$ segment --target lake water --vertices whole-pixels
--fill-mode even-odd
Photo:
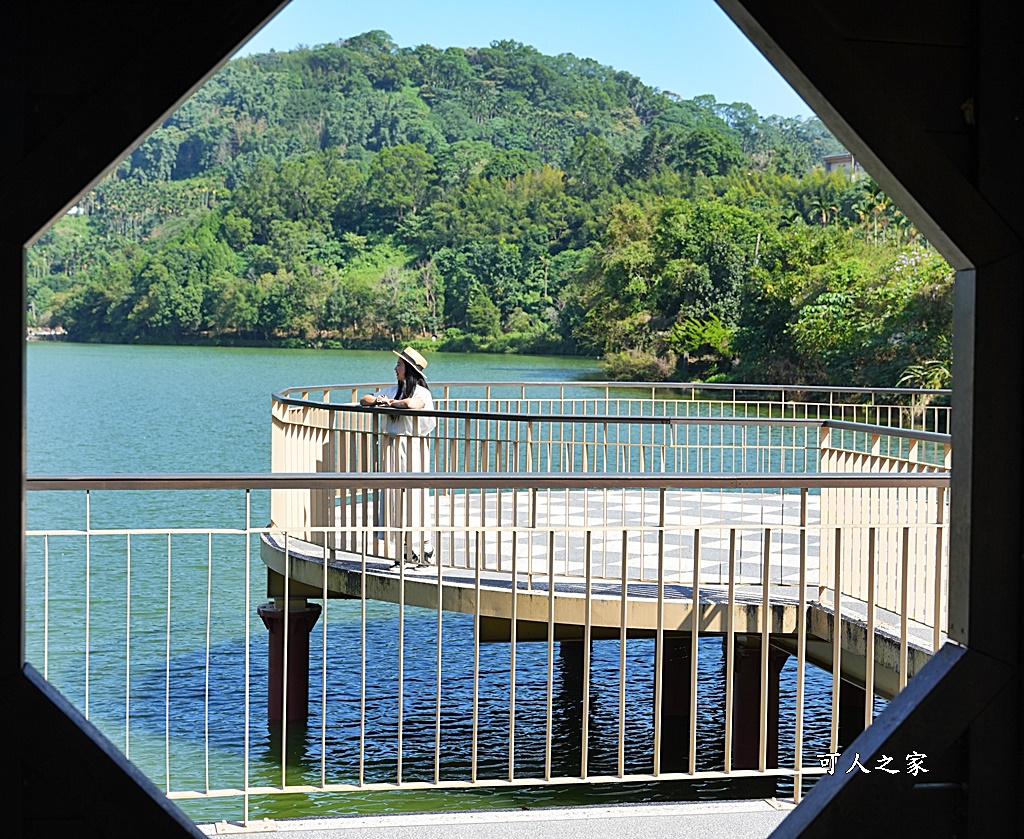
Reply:
[[[252,615],[244,608],[245,544],[242,536],[176,536],[171,551],[167,534],[93,536],[86,565],[84,538],[73,536],[28,540],[27,653],[30,660],[162,789],[240,786],[244,728],[245,622],[251,634],[250,783],[280,784],[281,731],[265,722],[266,636],[254,607],[265,600],[263,566],[254,546],[250,558]],[[270,393],[285,387],[392,379],[395,356],[386,352],[104,346],[31,341],[27,349],[27,458],[29,474],[166,473],[261,473],[270,471]],[[311,633],[311,710],[307,724],[289,727],[286,745],[290,783],[349,782],[357,780],[359,675],[359,603],[331,600],[327,618]],[[650,785],[569,786],[504,790],[375,792],[253,798],[249,817],[289,817],[384,811],[522,807],[787,794],[786,782],[751,785],[732,780]],[[92,528],[237,528],[245,524],[242,493],[96,493],[92,494],[89,518]],[[393,605],[370,602],[367,614],[368,638],[367,781],[394,780],[396,757],[398,611]],[[406,609],[403,779],[432,778],[436,612]],[[444,616],[443,777],[464,777],[470,759],[473,632],[471,616]],[[569,381],[597,371],[595,362],[582,359],[433,354],[428,370],[437,381]],[[519,644],[516,675],[516,774],[535,777],[542,773],[547,659],[546,644]],[[481,649],[480,777],[505,776],[508,762],[508,645],[492,644]],[[618,723],[618,642],[593,644],[589,773],[614,774]],[[627,644],[627,772],[650,772],[653,640]],[[723,658],[720,640],[701,641],[699,714],[702,737],[698,768],[720,767],[724,723]],[[556,650],[554,776],[577,774],[581,710],[571,671]],[[32,493],[27,502],[29,529],[84,528],[86,509],[83,493]],[[830,676],[807,669],[804,761],[827,750]],[[783,673],[780,761],[791,763],[796,671],[792,658]],[[240,818],[238,799],[180,802],[198,820]],[[269,520],[269,495],[253,493],[253,524]],[[330,666],[326,686],[320,678],[325,646]],[[321,716],[319,699],[326,693],[327,716]],[[49,645],[43,646],[43,620],[49,627]],[[207,603],[207,580],[215,594]]]

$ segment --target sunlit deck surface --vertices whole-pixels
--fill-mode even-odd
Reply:
[[[706,837],[756,839],[769,836],[793,807],[792,803],[769,799],[736,801],[627,805],[604,807],[540,808],[518,810],[396,814],[319,819],[275,820],[272,825],[276,832],[285,833],[292,839],[375,839],[380,836],[400,836],[409,839],[490,839],[497,836],[507,839],[590,839],[595,836],[628,839],[657,839],[669,835],[683,839]],[[212,836],[233,832],[228,822],[199,825],[204,834]]]
[[[346,598],[366,598],[437,610],[440,585],[442,610],[480,615],[481,641],[509,642],[514,608],[520,641],[581,639],[587,627],[592,639],[619,638],[624,613],[629,637],[692,632],[695,593],[700,634],[771,634],[776,642],[796,637],[799,628],[801,542],[810,568],[816,568],[819,549],[817,496],[806,495],[805,528],[801,528],[800,494],[700,491],[661,493],[633,489],[604,493],[583,490],[505,493],[469,496],[454,494],[434,498],[438,564],[425,569],[394,569],[384,553],[395,549],[352,517],[352,510],[369,511],[371,504],[349,508],[347,525],[338,519],[342,532],[329,534],[348,549],[328,548],[326,581],[323,545],[288,535],[291,595]],[[833,601],[816,579],[804,580],[803,601],[809,634],[808,658],[823,666],[831,666]],[[898,615],[875,608],[875,690],[885,697],[899,690],[900,623]],[[867,617],[866,604],[844,596],[841,609],[844,674],[853,679],[863,678]],[[932,628],[911,622],[907,623],[908,675],[912,675],[931,655]],[[269,569],[284,574],[285,534],[265,534],[261,553]],[[759,559],[766,534],[771,546],[769,567],[764,569]],[[694,586],[694,542],[699,544],[700,577]],[[517,597],[513,605],[513,552]],[[591,577],[585,577],[589,549]],[[623,582],[623,543],[627,557]]]

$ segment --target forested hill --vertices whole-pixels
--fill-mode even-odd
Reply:
[[[29,259],[30,323],[64,326],[76,340],[258,342],[310,346],[387,345],[424,340],[444,349],[602,354],[611,374],[632,378],[707,377],[887,384],[948,371],[949,270],[868,177],[824,172],[821,158],[842,148],[819,121],[760,115],[744,103],[722,104],[709,95],[689,100],[650,87],[627,72],[567,54],[552,57],[510,40],[477,49],[400,48],[378,30],[330,44],[232,60],[31,249]]]
[[[226,66],[131,156],[122,173],[140,180],[178,180],[210,174],[225,176],[231,185],[240,181],[266,155],[278,162],[298,154],[331,150],[349,161],[366,161],[383,149],[417,144],[446,162],[442,189],[468,174],[457,165],[492,164],[485,174],[519,174],[525,165],[567,168],[579,137],[596,136],[620,159],[631,157],[635,176],[659,164],[672,145],[673,163],[712,174],[747,155],[778,171],[800,176],[827,154],[842,150],[820,121],[761,117],[747,104],[719,105],[710,95],[689,102],[649,87],[632,74],[567,54],[551,58],[515,41],[499,41],[483,49],[398,48],[385,32],[375,31],[333,44],[237,59]],[[722,136],[722,148],[704,150],[706,159],[698,159],[693,140],[687,145],[684,137],[698,127]],[[653,130],[672,134],[672,139],[649,148],[646,159],[636,158],[636,143]],[[495,151],[520,152],[507,161]],[[487,146],[448,147],[469,141]]]

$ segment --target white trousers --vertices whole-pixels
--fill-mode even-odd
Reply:
[[[406,557],[414,553],[421,557],[425,554],[424,543],[432,543],[432,533],[424,529],[434,520],[432,491],[424,488],[393,488],[382,491],[379,496],[378,520],[385,528],[403,528],[390,534],[393,550],[387,550],[385,555],[398,557],[402,551]],[[394,474],[425,473],[430,471],[430,451],[428,438],[417,436],[383,435],[382,472]]]

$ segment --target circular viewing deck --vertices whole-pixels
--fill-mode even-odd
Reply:
[[[659,394],[651,386],[444,384],[433,413],[438,429],[428,438],[390,438],[382,431],[387,409],[362,408],[353,403],[374,384],[299,389],[274,395],[275,472],[339,473],[334,488],[276,492],[272,529],[263,539],[262,557],[276,579],[267,593],[277,597],[362,598],[476,615],[480,642],[516,641],[679,635],[757,636],[829,669],[839,657],[844,678],[890,699],[943,641],[948,453],[948,408],[920,408],[918,391],[833,390],[817,398],[776,387],[758,395],[736,387],[699,391],[692,385]],[[431,472],[390,475],[383,471],[388,446],[418,447]],[[430,568],[391,567],[395,557],[417,551],[427,531],[436,549]],[[837,601],[843,630],[831,629]]]

